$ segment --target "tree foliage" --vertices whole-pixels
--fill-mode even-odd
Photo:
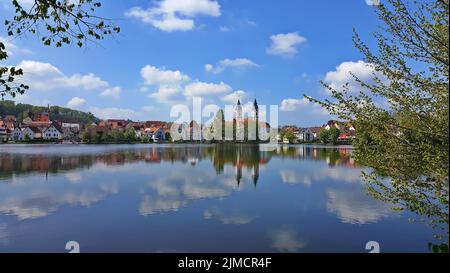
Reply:
[[[333,144],[331,145],[336,145],[338,143],[338,139],[340,134],[340,130],[333,126],[333,127],[328,130],[328,143]]]
[[[282,140],[286,139],[290,142],[288,143],[293,143],[297,141],[297,138],[295,134],[291,131],[287,131],[282,134]]]
[[[358,90],[351,89],[348,83],[339,90],[325,85],[332,93],[332,99],[321,101],[309,98],[325,107],[332,113],[343,119],[352,120],[357,129],[357,134],[354,143],[356,160],[374,170],[365,174],[368,190],[377,198],[394,203],[401,209],[408,209],[426,218],[433,227],[444,226],[446,231],[445,235],[439,234],[440,239],[446,238],[448,245],[448,179],[449,157],[449,0],[410,1],[396,0],[387,0],[374,8],[382,24],[379,31],[374,34],[378,47],[376,51],[365,44],[355,30],[354,40],[356,47],[363,53],[366,61],[374,71],[372,83],[364,82],[353,74],[353,78],[361,85]]]
[[[97,15],[97,9],[101,7],[101,2],[90,0],[64,1],[65,0],[35,0],[31,2],[31,7],[23,6],[19,0],[10,0],[15,11],[14,17],[4,21],[8,36],[15,37],[29,33],[38,35],[45,46],[50,46],[61,47],[64,45],[75,44],[79,47],[83,46],[88,42],[93,42],[104,39],[105,36],[111,35],[120,32],[120,28],[112,23],[110,19]],[[24,71],[20,68],[0,66],[0,93],[2,97],[8,94],[13,97],[17,94],[23,94],[29,87],[22,83],[17,82],[18,78],[23,75]],[[8,56],[4,43],[0,42],[0,61],[6,60]]]
[[[99,121],[99,119],[93,115],[93,114],[67,108],[56,106],[45,107],[41,106],[36,106],[28,104],[17,104],[16,105],[14,101],[7,100],[3,101],[0,101],[0,116],[11,115],[16,116],[18,122],[21,122],[24,118],[28,117],[29,113],[36,113],[45,111],[49,111],[49,116],[51,120],[57,120],[63,122],[73,123],[88,124]]]
[[[328,144],[329,140],[329,131],[325,129],[321,129],[319,133],[319,138],[322,143],[327,144]]]

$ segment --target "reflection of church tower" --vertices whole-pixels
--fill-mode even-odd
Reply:
[[[234,119],[239,120],[243,119],[242,118],[242,106],[240,101],[239,99],[235,108],[234,117]]]
[[[241,162],[240,147],[237,151],[236,164],[236,176],[237,186],[239,187],[242,177],[242,168],[240,160]]]
[[[257,182],[258,184],[259,174],[259,164],[260,163],[256,164],[252,170],[252,176],[254,185],[256,188]]]
[[[240,166],[236,166],[236,176],[237,186],[239,187],[241,182],[242,176],[242,167]]]
[[[252,117],[256,120],[260,119],[259,118],[259,107],[256,99],[255,98],[253,105],[253,110]]]

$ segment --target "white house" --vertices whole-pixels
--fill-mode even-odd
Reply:
[[[36,134],[40,133],[37,128],[26,127],[21,130],[21,134],[19,140],[32,140],[36,138],[38,138]]]
[[[78,123],[62,123],[61,127],[64,128],[71,128],[75,129],[80,130],[80,124]]]
[[[43,131],[43,138],[46,140],[62,139],[63,135],[62,131],[59,127],[59,126],[54,123],[53,123]]]
[[[303,128],[298,131],[295,132],[295,135],[297,139],[297,141],[302,142],[307,142],[314,141],[314,133],[312,132],[307,128]]]
[[[327,125],[324,127],[327,131],[334,127],[334,128],[338,128],[336,129],[341,130],[341,126],[340,123],[334,120],[329,120],[331,121],[328,121]]]
[[[16,141],[18,140],[22,140],[23,137],[22,130],[20,127],[15,127],[13,131],[12,132],[12,139]]]
[[[62,138],[65,140],[75,140],[79,139],[80,129],[80,124],[76,123],[62,123],[61,130],[62,134]]]

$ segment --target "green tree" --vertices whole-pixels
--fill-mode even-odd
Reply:
[[[77,123],[84,124],[89,124],[100,121],[93,114],[67,108],[56,106],[52,106],[48,109],[47,107],[30,105],[31,104],[23,104],[21,103],[15,104],[15,102],[10,100],[0,101],[0,116],[7,115],[15,115],[18,122],[22,122],[24,118],[28,117],[29,112],[35,113],[49,110],[49,114],[51,120],[57,120],[63,122]]]
[[[290,142],[288,143],[293,143],[298,140],[297,139],[297,138],[293,132],[289,131],[288,131],[286,132],[285,132],[283,136],[283,140],[286,139]]]
[[[329,140],[329,131],[324,129],[322,129],[319,133],[319,138],[322,143],[327,144],[328,144]]]
[[[81,137],[82,141],[88,143],[92,141],[92,134],[90,132],[89,128],[87,128],[81,133]]]
[[[124,132],[120,130],[113,130],[111,131],[110,131],[108,135],[109,135],[109,139],[106,141],[110,142],[112,141],[116,143],[124,142],[126,140]]]
[[[52,45],[59,47],[73,43],[80,47],[91,41],[103,40],[105,36],[120,32],[120,28],[112,24],[111,20],[102,17],[96,14],[96,10],[101,7],[101,2],[90,0],[64,1],[46,0],[33,0],[30,7],[23,7],[20,0],[10,0],[15,11],[15,15],[12,19],[6,20],[4,22],[8,36],[15,37],[28,33],[37,34],[43,43],[48,46]],[[17,78],[21,76],[24,72],[21,68],[0,66],[0,93],[2,97],[8,94],[13,97],[17,94],[23,94],[29,87],[22,83],[17,83]],[[4,43],[0,42],[0,62],[8,58],[7,50]]]
[[[331,145],[336,145],[338,141],[338,138],[340,134],[340,130],[335,127],[333,127],[328,130],[328,143],[333,144]]]
[[[141,138],[141,142],[144,143],[148,143],[149,141],[149,140],[148,136],[144,134]]]
[[[419,217],[425,218],[432,227],[442,228],[447,232],[437,234],[436,237],[443,240],[448,250],[448,238],[449,140],[449,0],[412,1],[394,0],[386,0],[374,8],[383,26],[374,34],[378,47],[374,50],[364,43],[356,31],[353,39],[356,47],[362,52],[368,65],[374,71],[371,83],[363,81],[353,74],[353,79],[361,85],[358,89],[351,89],[348,83],[341,90],[326,86],[332,93],[332,99],[321,101],[309,98],[325,107],[332,113],[346,120],[352,120],[357,129],[356,138],[353,143],[355,150],[354,155],[357,161],[364,165],[369,166],[371,171],[364,172],[364,176],[369,192],[377,198],[394,204],[397,209],[408,209],[417,213]]]
[[[125,132],[124,134],[124,138],[126,141],[131,143],[132,142],[136,141],[136,136],[135,129],[133,127],[129,127]]]

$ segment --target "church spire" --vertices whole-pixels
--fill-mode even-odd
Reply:
[[[241,99],[239,99],[235,108],[234,118],[240,120],[242,119],[242,106],[240,100]]]

